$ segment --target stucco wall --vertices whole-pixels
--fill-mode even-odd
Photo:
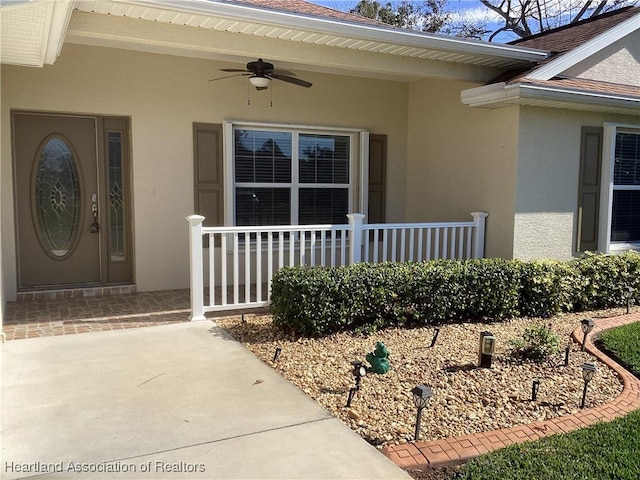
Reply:
[[[568,259],[575,254],[581,130],[581,126],[602,126],[603,122],[632,123],[634,119],[629,117],[564,110],[529,107],[522,107],[520,117],[520,139],[518,147],[516,212],[515,216],[513,256],[522,259],[543,258]]]
[[[603,49],[596,54],[581,62],[565,72],[566,75],[595,80],[600,80],[610,82],[640,86],[640,31],[637,31],[632,34],[622,39]]]
[[[408,166],[407,171],[407,221],[462,221],[471,220],[470,211],[488,211],[486,255],[493,257],[510,257],[512,252],[512,234],[515,191],[515,163],[518,127],[518,107],[495,110],[470,108],[460,102],[460,91],[475,86],[467,83],[447,81],[419,81],[411,84],[409,94]]]
[[[132,159],[134,194],[134,233],[136,253],[136,282],[139,290],[186,288],[188,284],[188,252],[186,216],[193,213],[193,161],[192,122],[218,122],[233,120],[360,128],[388,136],[387,217],[389,221],[404,221],[404,201],[408,86],[402,83],[295,71],[299,76],[315,84],[310,90],[274,81],[273,90],[250,92],[251,105],[247,104],[247,81],[243,77],[213,82],[207,80],[220,76],[219,68],[239,66],[211,61],[67,44],[56,64],[42,69],[2,66],[1,146],[2,188],[2,247],[6,301],[16,297],[16,270],[10,123],[11,109],[130,116],[132,131]]]

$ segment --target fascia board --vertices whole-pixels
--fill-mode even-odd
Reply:
[[[606,47],[632,33],[640,28],[640,13],[630,18],[598,36],[588,41],[579,47],[572,50],[543,66],[537,69],[527,76],[532,79],[541,80],[548,80],[558,75]]]
[[[503,82],[465,90],[461,92],[461,100],[463,104],[473,107],[480,107],[497,108],[509,104],[516,104],[523,103],[523,100],[529,99],[578,104],[587,104],[632,109],[640,109],[640,99],[632,96],[604,94],[603,93],[579,91],[519,83],[508,85]]]
[[[448,37],[396,29],[389,27],[368,25],[345,21],[315,17],[289,12],[271,11],[246,5],[197,0],[110,0],[115,3],[119,3],[210,15],[218,15],[225,18],[291,28],[292,27],[353,38],[386,42],[402,45],[502,58],[506,58],[525,63],[538,62],[548,57],[548,52],[529,48]]]
[[[61,52],[74,8],[77,0],[57,2],[51,2],[52,8],[44,53],[43,63],[51,65],[55,63]]]

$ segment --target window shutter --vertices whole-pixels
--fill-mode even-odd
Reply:
[[[385,222],[386,173],[386,147],[387,139],[386,135],[379,135],[371,134],[369,138],[369,178],[368,207],[367,222],[371,224]]]
[[[598,250],[598,230],[600,199],[600,184],[602,160],[602,147],[603,129],[599,127],[583,127],[581,134],[580,170],[579,181],[577,247],[577,252],[594,251]]]
[[[223,216],[223,163],[222,140],[222,124],[212,124],[194,123],[193,127],[194,137],[194,176],[195,212],[205,217],[204,226],[222,226],[224,221]]]

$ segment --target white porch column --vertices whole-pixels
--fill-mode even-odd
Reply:
[[[486,219],[488,216],[488,212],[472,212],[471,214],[476,224],[476,230],[474,238],[474,245],[472,254],[474,258],[483,258],[485,254],[485,229]]]
[[[192,215],[186,218],[190,225],[189,232],[190,268],[190,292],[191,312],[190,321],[205,320],[204,311],[204,293],[203,270],[203,253],[202,224],[205,217],[198,215]]]
[[[366,215],[359,213],[352,213],[347,215],[351,229],[349,245],[349,264],[357,263],[361,261],[362,231],[363,220]]]

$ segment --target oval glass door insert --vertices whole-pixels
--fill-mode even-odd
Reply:
[[[79,171],[71,149],[67,143],[61,137],[52,137],[46,143],[42,150],[38,161],[34,184],[35,192],[35,201],[38,235],[43,248],[55,258],[64,258],[71,252],[78,237],[81,212]]]

